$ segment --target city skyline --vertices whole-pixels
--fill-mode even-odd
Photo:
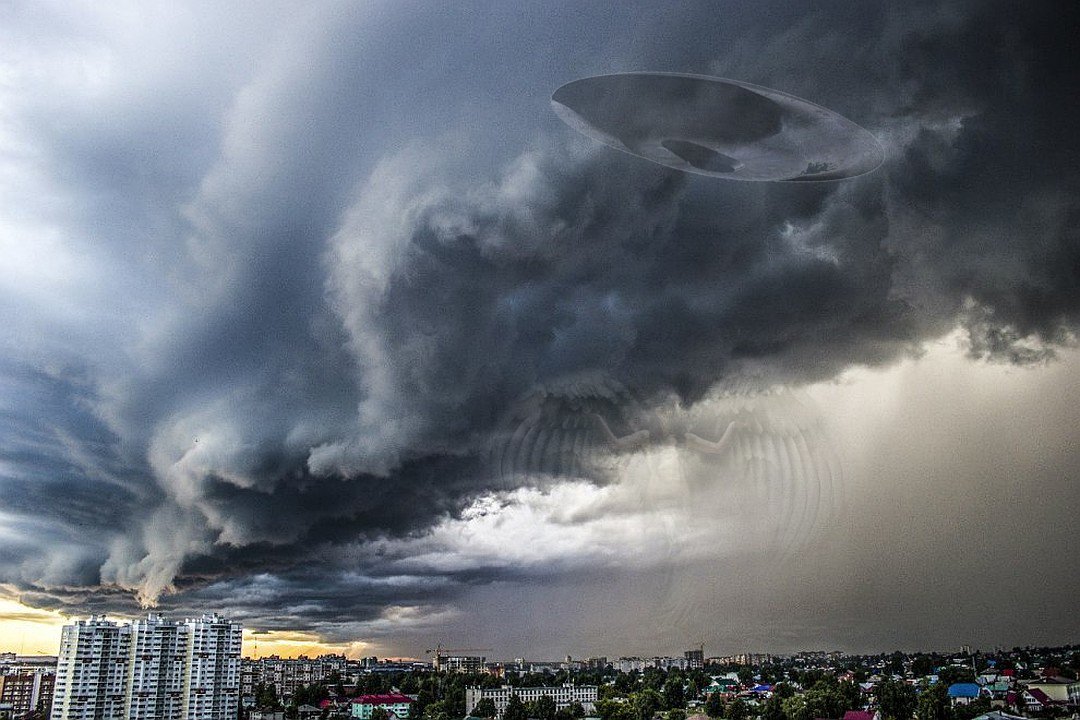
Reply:
[[[420,658],[431,647],[486,647],[496,657],[661,653],[697,646],[784,653],[810,647],[868,650],[1060,644],[1080,638],[1080,575],[1070,555],[1080,544],[1080,232],[1080,73],[1073,59],[1080,5],[973,0],[926,2],[631,0],[613,7],[557,0],[518,5],[476,0],[446,6],[395,0],[104,5],[19,1],[0,8],[0,444],[0,649],[46,651],[70,618],[222,615],[245,626],[245,648]]]

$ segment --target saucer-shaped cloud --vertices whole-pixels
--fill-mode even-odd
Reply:
[[[834,112],[785,93],[745,83],[704,76],[662,73],[626,73],[585,78],[563,85],[552,95],[553,110],[573,128],[610,146],[666,166],[688,172],[731,179],[762,181],[812,181],[850,178],[875,170],[883,160],[882,146],[868,131]]]

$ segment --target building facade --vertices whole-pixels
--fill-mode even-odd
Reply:
[[[144,620],[122,625],[98,616],[64,627],[53,695],[52,720],[235,720],[239,711],[239,675],[242,627],[214,614],[173,623],[158,615],[151,615]]]
[[[383,708],[400,720],[408,719],[410,706],[414,702],[412,698],[402,694],[391,693],[384,694],[363,695],[352,700],[351,705],[351,717],[363,720],[370,720],[376,708]]]
[[[57,667],[51,718],[55,720],[124,720],[126,687],[130,654],[130,625],[120,625],[101,616],[94,616],[87,620],[81,620],[63,628]]]
[[[505,685],[498,688],[487,688],[471,687],[466,689],[466,715],[469,715],[482,699],[491,699],[494,703],[497,714],[496,718],[501,718],[511,697],[516,694],[523,703],[534,702],[545,696],[550,696],[554,701],[557,709],[562,709],[579,702],[588,714],[594,713],[599,689],[595,686],[582,686],[568,685],[549,687],[525,687],[517,688]]]
[[[35,710],[48,711],[53,695],[55,675],[53,670],[29,669],[13,669],[13,671],[0,675],[0,707],[11,713],[11,717],[19,717]]]
[[[131,653],[128,668],[128,693],[125,717],[129,720],[154,720],[158,718],[180,717],[184,703],[183,688],[187,639],[186,626],[168,621],[159,615],[152,615],[131,625],[130,636]]]
[[[242,642],[242,629],[239,624],[227,620],[218,615],[205,615],[199,618],[185,620],[183,625],[187,628],[185,668],[183,686],[184,709],[180,720],[233,720],[238,716],[240,688],[240,658]]]

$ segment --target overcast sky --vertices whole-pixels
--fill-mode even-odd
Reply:
[[[1078,8],[1074,3],[912,2],[418,3],[414,1],[310,3],[13,2],[0,7],[0,650],[14,645],[22,624],[95,613],[224,611],[254,630],[363,654],[418,655],[435,644],[490,648],[489,657],[675,652],[705,642],[707,652],[917,648],[1077,642],[1080,389],[1080,174]],[[684,174],[598,144],[563,124],[550,107],[551,92],[571,79],[635,69],[728,76],[790,93],[843,114],[878,137],[886,163],[862,178],[820,184],[740,183]]]

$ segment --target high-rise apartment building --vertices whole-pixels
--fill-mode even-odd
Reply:
[[[81,620],[63,628],[57,668],[51,717],[55,720],[123,720],[124,712],[130,650],[130,626],[119,624],[94,615],[88,620]]]
[[[242,636],[241,626],[216,615],[205,615],[200,618],[185,620],[184,625],[187,629],[186,659],[183,692],[185,705],[181,720],[232,720],[237,717],[239,708],[240,672],[240,659]]]
[[[63,628],[51,719],[56,720],[234,720],[239,709],[241,626],[214,614],[174,623],[156,614],[124,626],[97,616]]]
[[[129,720],[150,720],[179,717],[184,706],[184,683],[188,633],[185,625],[168,621],[160,615],[150,615],[146,619],[134,622],[130,627],[130,643],[131,649],[127,682],[128,690],[125,717]]]

